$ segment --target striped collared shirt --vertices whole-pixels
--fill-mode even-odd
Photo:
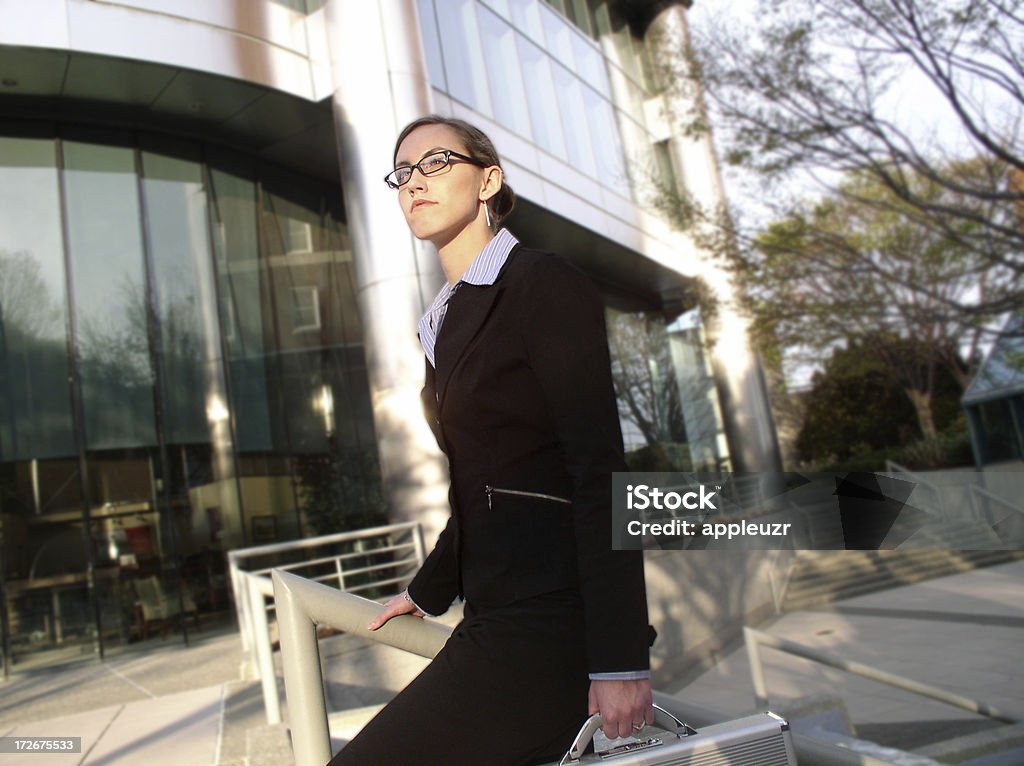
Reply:
[[[431,365],[435,366],[434,346],[446,313],[448,301],[463,282],[479,286],[494,284],[511,251],[518,241],[507,229],[502,228],[477,256],[458,282],[454,286],[446,282],[437,295],[429,308],[418,323],[419,338],[425,354]]]

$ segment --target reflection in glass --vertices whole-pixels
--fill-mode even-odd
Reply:
[[[610,103],[588,87],[581,87],[595,147],[595,158],[598,175],[605,185],[617,189],[624,197],[629,197],[628,179],[623,158],[623,150]]]
[[[75,451],[68,384],[65,301],[65,275],[59,211],[59,195],[54,142],[50,140],[0,137],[0,461],[73,455]]]
[[[56,659],[101,644],[109,648],[177,633],[200,631],[231,616],[224,555],[229,548],[379,524],[385,519],[350,245],[337,189],[206,146],[204,166],[199,147],[142,137],[142,149],[96,143],[0,137],[0,437],[0,577],[4,579],[10,643],[16,660],[49,652]],[[73,318],[84,422],[72,424],[66,327]],[[66,212],[68,279],[61,233],[61,210]],[[85,454],[78,455],[77,429],[84,435]]]
[[[493,114],[487,84],[480,35],[477,28],[475,0],[445,0],[436,4],[437,18],[444,55],[444,65],[448,87],[447,91],[450,95],[486,115]]]
[[[571,38],[576,62],[578,67],[577,72],[584,82],[594,88],[605,97],[610,97],[610,91],[604,59],[600,51],[587,39],[575,32]]]
[[[161,492],[152,525],[163,547],[157,552],[163,560],[174,554],[187,571],[212,558],[220,559],[228,549],[245,545],[244,516],[240,506],[221,349],[216,282],[213,271],[207,197],[196,148],[175,147],[185,158],[149,151],[142,152],[143,187],[146,222],[153,274],[154,314],[159,342],[159,382],[164,450],[151,469]],[[164,608],[177,630],[185,627],[192,616],[198,624],[199,612],[218,609],[220,598],[206,582],[190,580],[179,571],[164,571],[156,581],[136,581],[136,589],[153,598],[165,593],[170,602]],[[222,524],[215,537],[209,533],[211,508]],[[151,620],[143,615],[142,633],[147,634]]]
[[[727,468],[724,434],[717,404],[717,395],[701,349],[699,319],[695,312],[686,313],[669,326],[662,316],[645,312],[631,313],[608,308],[606,312],[613,375],[628,463],[633,471],[712,471]]]
[[[55,145],[52,140],[0,137],[0,576],[4,581],[6,623],[0,626],[9,650],[16,656],[39,652],[67,652],[92,641],[86,586],[87,554],[81,520],[81,489],[71,416],[66,337],[65,280]]]
[[[1021,429],[1024,424],[1019,416],[1023,409],[1020,395],[984,402],[974,408],[977,431],[977,439],[981,446],[983,464],[1024,459],[1024,444],[1022,444]]]
[[[210,425],[207,419],[207,402],[215,398],[223,401],[225,394],[218,363],[220,358],[219,334],[207,223],[206,200],[199,163],[144,151],[142,158],[146,219],[153,274],[155,316],[160,342],[160,373],[165,439],[168,443],[205,442],[210,439]]]
[[[72,283],[75,296],[77,347],[79,356],[87,444],[91,449],[152,445],[156,443],[153,404],[153,378],[147,334],[147,317],[140,210],[133,153],[131,149],[66,141],[64,147],[66,203]]]
[[[434,8],[433,0],[418,0],[419,25],[423,43],[429,78],[432,86],[443,91],[447,90],[444,72],[444,65]]]
[[[578,170],[592,177],[598,177],[591,142],[588,116],[582,93],[583,87],[578,79],[562,66],[552,61],[551,67],[553,72],[556,91],[559,96],[566,144],[568,148],[569,160]]]
[[[501,124],[513,130],[516,134],[525,138],[531,138],[530,119],[523,83],[522,70],[519,65],[516,49],[515,32],[507,23],[483,7],[479,12],[480,27],[492,94],[497,94],[493,100],[494,116]]]
[[[549,55],[571,70],[575,70],[573,47],[571,37],[575,32],[566,20],[546,6],[541,6],[540,13],[544,30],[545,49]]]
[[[524,79],[531,84],[526,90],[526,97],[533,129],[534,140],[545,150],[563,160],[568,159],[568,155],[559,115],[559,103],[555,93],[548,56],[541,49],[517,33],[516,38]]]
[[[543,43],[543,25],[541,21],[538,0],[509,0],[510,17],[514,25],[533,40],[539,43]]]
[[[510,10],[508,0],[482,0],[482,2],[504,18],[510,18]]]

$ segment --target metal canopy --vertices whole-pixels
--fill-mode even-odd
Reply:
[[[164,65],[65,50],[0,46],[0,103],[5,117],[136,128],[174,134],[227,145],[324,180],[338,182],[339,174],[329,99],[316,103],[272,89],[226,77]]]

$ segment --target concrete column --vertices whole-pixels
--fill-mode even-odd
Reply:
[[[415,240],[409,232],[393,192],[382,180],[391,168],[393,145],[399,131],[410,121],[432,111],[430,86],[419,31],[415,0],[328,0],[325,9],[334,89],[332,101],[345,208],[352,244],[358,299],[362,319],[374,418],[386,497],[392,522],[420,521],[430,547],[447,518],[447,467],[423,418],[419,395],[423,383],[424,363],[415,325],[444,279],[432,246]]]
[[[760,359],[750,344],[749,318],[742,309],[743,298],[726,271],[711,253],[701,252],[701,278],[715,297],[716,309],[712,316],[705,316],[707,334],[711,343],[710,359],[720,403],[733,471],[781,471],[782,464]],[[672,125],[670,142],[678,181],[688,194],[709,210],[717,209],[725,198],[711,134],[707,132],[697,137],[687,137],[676,125]],[[663,6],[653,16],[645,32],[645,41],[655,62],[682,56],[688,35],[686,8],[690,3],[680,0]],[[701,98],[698,83],[676,83],[665,89],[665,115],[673,122],[673,115],[685,114]]]

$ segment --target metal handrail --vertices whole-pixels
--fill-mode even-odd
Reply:
[[[885,464],[886,466],[886,472],[891,474],[898,473],[902,473],[912,478],[914,482],[931,490],[937,502],[937,509],[941,514],[945,513],[944,495],[939,486],[921,477],[919,473],[912,471],[904,466],[886,458]]]
[[[330,738],[316,630],[318,623],[430,658],[441,649],[451,633],[451,627],[407,615],[393,618],[375,632],[368,631],[366,625],[385,608],[378,603],[313,582],[287,572],[275,570],[272,576],[278,619],[286,692],[296,766],[322,766],[332,758]]]
[[[994,706],[858,662],[847,660],[802,644],[744,626],[744,637],[750,665],[756,705],[760,707],[768,705],[768,695],[760,647],[767,646],[793,655],[938,701],[1006,723],[1024,723],[1024,717],[1012,715]]]
[[[275,608],[272,602],[269,607],[266,600],[274,595],[269,569],[244,570],[238,565],[242,560],[270,554],[275,555],[356,540],[412,533],[412,542],[387,545],[358,552],[354,555],[345,553],[315,559],[315,566],[335,563],[334,571],[316,576],[313,580],[336,581],[339,590],[358,591],[394,588],[393,592],[399,591],[423,562],[423,545],[421,527],[416,523],[405,523],[285,543],[232,551],[228,558],[232,560],[231,575],[240,623],[240,632],[246,657],[242,675],[254,670],[260,681],[267,721],[270,725],[281,723],[281,708],[274,665],[267,611]],[[371,557],[392,553],[397,550],[409,551],[403,559],[345,570],[343,563],[361,557]],[[372,576],[377,572],[377,577],[366,583],[351,586],[351,576],[360,574]],[[312,562],[299,562],[282,564],[281,569],[301,569]],[[402,567],[408,567],[408,574],[392,571]]]
[[[333,556],[321,557],[308,561],[282,562],[273,565],[296,568],[334,561],[339,588],[345,588],[344,578],[348,572],[343,565],[343,561],[360,556],[374,556],[398,549],[407,550],[412,549],[408,557],[392,563],[396,566],[407,565],[415,569],[422,565],[426,554],[423,542],[423,532],[418,521],[408,521],[403,523],[369,527],[331,535],[237,549],[227,553],[228,573],[239,623],[243,651],[251,657],[255,649],[254,617],[251,611],[252,603],[247,594],[240,574],[248,570],[252,573],[269,574],[270,568],[264,567],[247,568],[246,563],[261,557],[284,554],[297,554],[313,549],[367,539],[411,535],[413,539],[408,543],[392,544],[363,551],[339,553]],[[374,585],[391,585],[400,582],[401,578],[389,578]]]
[[[296,766],[321,766],[332,758],[330,735],[315,626],[321,624],[432,659],[451,635],[453,629],[436,621],[404,615],[394,618],[376,631],[369,631],[366,625],[385,608],[381,604],[313,582],[288,572],[275,570],[272,575],[278,618],[293,750]],[[793,743],[799,761],[820,766],[898,766],[893,762],[844,748],[808,735],[793,732]],[[727,720],[728,715],[654,691],[654,701],[672,714],[697,726],[704,726]]]
[[[982,487],[975,484],[970,484],[968,488],[972,494],[976,493],[981,495],[987,499],[1001,504],[1007,508],[1018,513],[1024,513],[1024,509]]]

